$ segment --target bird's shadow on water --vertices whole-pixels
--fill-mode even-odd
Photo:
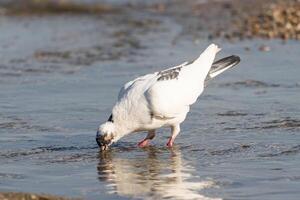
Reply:
[[[194,167],[187,161],[183,159],[180,148],[176,146],[172,148],[150,146],[142,149],[132,145],[125,147],[121,144],[107,151],[99,151],[97,168],[98,180],[106,185],[109,193],[114,193],[124,197],[137,198],[145,198],[160,199],[164,198],[181,199],[202,199],[207,198],[199,193],[202,189],[215,186],[213,181],[205,181],[196,176]]]

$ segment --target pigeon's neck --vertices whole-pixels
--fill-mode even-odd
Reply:
[[[115,105],[112,111],[112,117],[111,119],[115,127],[117,138],[119,139],[124,136],[133,132],[139,128],[139,123],[136,116],[136,111],[132,101],[127,98],[126,98],[121,101]]]
[[[115,135],[117,139],[117,140],[124,136],[128,134],[133,131],[132,122],[134,120],[130,120],[126,112],[112,112],[112,114],[109,118],[108,121],[112,122],[114,126],[115,131]]]
[[[128,134],[132,132],[131,129],[126,126],[124,126],[126,125],[122,123],[118,123],[118,121],[114,121],[113,123],[115,128],[115,132],[114,137],[115,135],[115,142],[123,137]]]

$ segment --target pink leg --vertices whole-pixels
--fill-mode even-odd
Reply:
[[[179,133],[180,131],[180,126],[178,125],[174,125],[176,126],[171,126],[171,130],[172,134],[168,141],[166,145],[170,148],[173,147],[174,141],[176,137]]]
[[[145,139],[139,142],[138,145],[141,149],[142,148],[148,146],[149,142],[149,139],[146,139],[145,137]]]
[[[167,147],[171,148],[173,145],[174,141],[175,140],[171,138],[173,137],[170,137],[166,145],[167,145]]]
[[[138,143],[138,146],[141,148],[148,146],[151,139],[152,140],[155,136],[155,130],[150,130],[152,131],[149,131],[145,139],[144,139]]]

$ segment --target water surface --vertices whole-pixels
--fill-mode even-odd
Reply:
[[[291,41],[284,44],[280,41],[266,41],[260,40],[231,43],[219,40],[215,41],[224,49],[218,57],[234,54],[239,55],[243,61],[237,67],[225,73],[210,83],[203,94],[193,106],[172,149],[164,147],[170,132],[168,128],[160,130],[149,148],[141,149],[136,146],[137,142],[144,137],[146,133],[135,134],[124,138],[105,153],[99,153],[95,138],[97,126],[108,118],[120,87],[127,81],[141,75],[175,65],[196,57],[211,42],[202,39],[196,40],[188,36],[182,36],[182,26],[167,16],[156,16],[138,13],[133,13],[122,17],[113,15],[99,17],[91,16],[51,16],[22,18],[14,17],[2,17],[0,25],[0,83],[0,190],[44,193],[89,199],[264,199],[298,199],[300,192],[299,160],[300,150],[300,110],[299,103],[300,97],[299,62],[300,46],[298,42]],[[262,52],[257,49],[262,43],[271,46],[271,52]],[[143,22],[136,28],[136,20]]]

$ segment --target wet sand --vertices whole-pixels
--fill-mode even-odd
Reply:
[[[209,40],[209,36],[214,33],[205,22],[211,21],[218,22],[209,15],[203,19],[202,12],[190,15],[191,5],[196,10],[204,9],[206,5],[196,7],[192,2],[169,1],[121,3],[117,1],[106,1],[112,10],[97,14],[93,12],[32,14],[22,15],[18,14],[2,15],[0,22],[0,168],[0,191],[58,195],[68,198],[97,199],[275,199],[299,199],[300,112],[299,101],[300,97],[299,66],[300,42],[292,41],[255,39],[249,40],[229,40],[222,37]],[[217,42],[223,49],[218,58],[233,54],[239,55],[243,61],[239,65],[210,83],[189,114],[173,149],[166,148],[165,144],[169,135],[169,129],[161,129],[149,148],[141,149],[137,147],[137,141],[144,137],[145,133],[131,135],[123,139],[107,152],[103,153],[99,152],[95,139],[97,126],[108,118],[121,85],[137,76],[194,59],[210,42]],[[224,24],[229,22],[224,18]],[[121,12],[114,12],[121,8]]]

